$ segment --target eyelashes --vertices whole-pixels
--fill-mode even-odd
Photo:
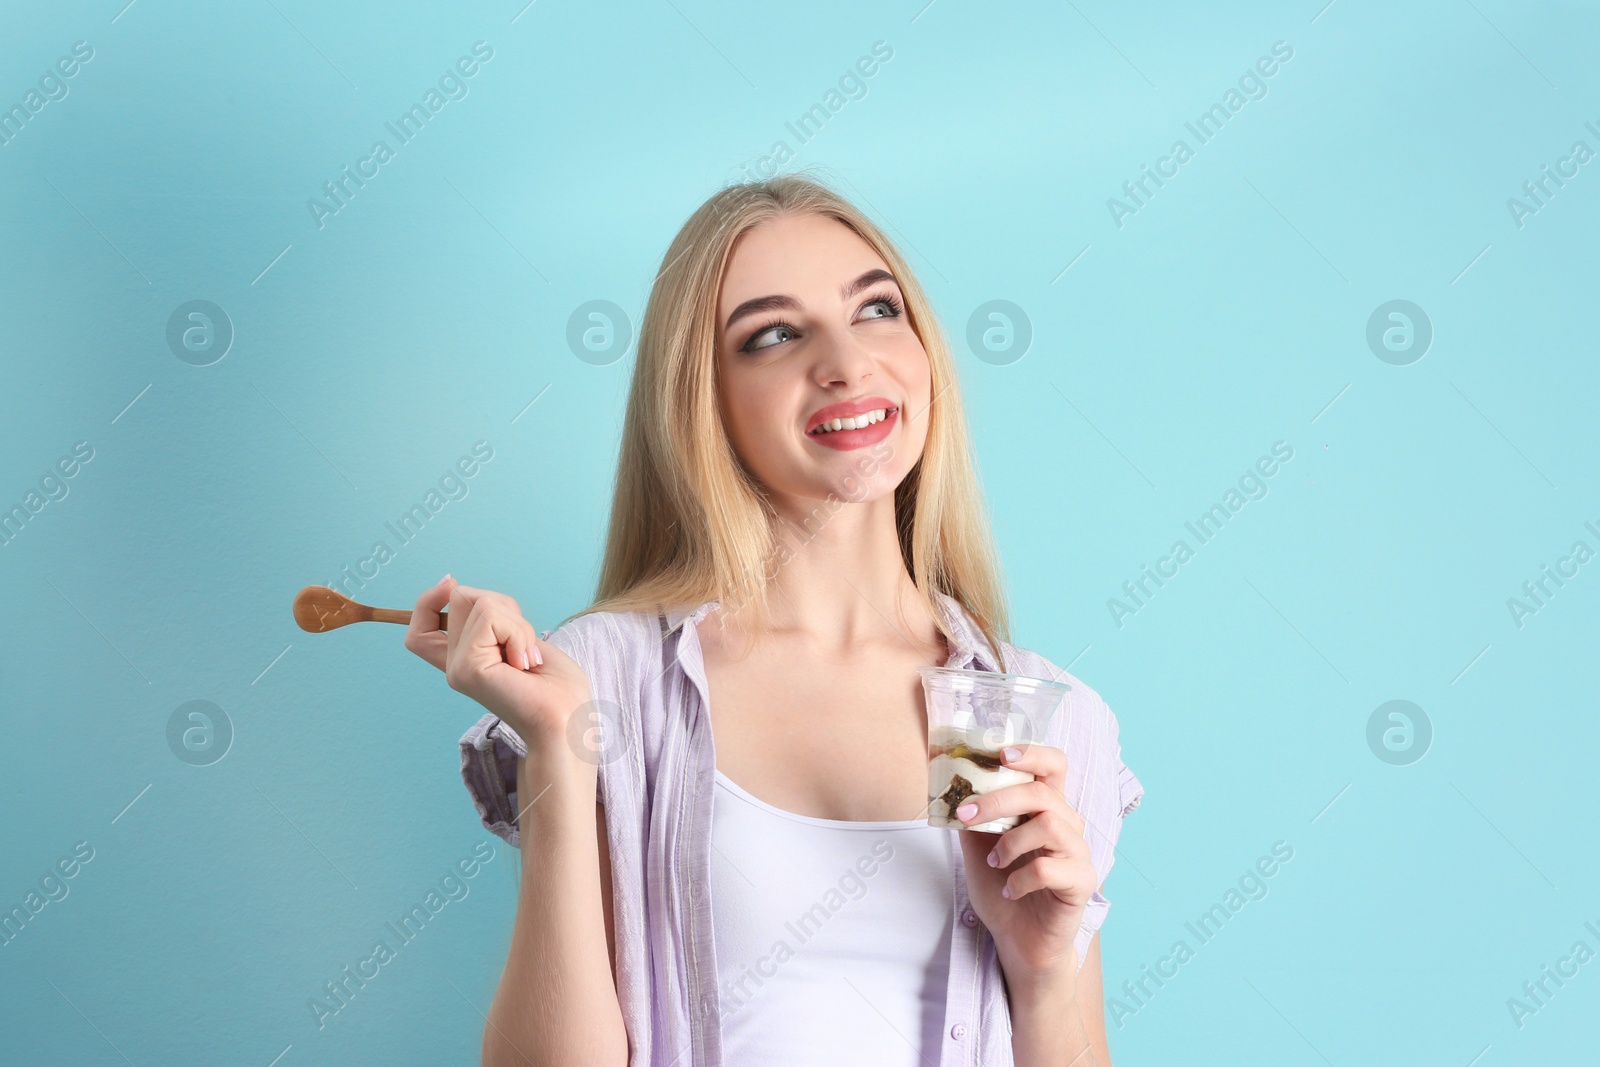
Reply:
[[[890,309],[890,314],[886,318],[898,317],[903,311],[902,305],[895,295],[886,292],[884,295],[869,300],[865,306],[869,306],[874,303],[883,303],[888,305]]]
[[[743,353],[752,353],[772,345],[757,346],[755,342],[774,329],[785,329],[792,335],[798,335],[798,331],[781,318],[774,318],[757,327],[738,350]],[[886,291],[869,298],[862,305],[863,310],[875,304],[885,304],[889,310],[887,315],[878,316],[883,319],[899,318],[904,312],[903,304],[894,293]]]
[[[757,328],[740,348],[740,352],[748,354],[757,350],[755,341],[769,331],[780,328],[795,332],[782,319],[773,319]]]

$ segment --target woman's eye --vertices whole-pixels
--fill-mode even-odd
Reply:
[[[863,308],[863,316],[870,318],[882,318],[891,317],[897,313],[893,302],[886,298],[873,301]],[[878,309],[879,314],[869,314],[874,309]]]
[[[780,324],[762,330],[751,337],[744,347],[744,351],[753,351],[786,340],[792,339],[795,335],[794,331],[788,326]]]

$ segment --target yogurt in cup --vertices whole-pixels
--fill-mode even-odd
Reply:
[[[924,687],[928,732],[929,801],[928,818],[929,826],[1002,833],[1020,824],[1021,815],[1006,816],[968,827],[953,814],[969,797],[1035,779],[1033,774],[1004,765],[1001,749],[1045,742],[1053,718],[1071,687],[1067,684],[1011,674],[940,667],[918,667]]]

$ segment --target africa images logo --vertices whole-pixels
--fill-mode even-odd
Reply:
[[[472,78],[494,57],[494,49],[482,40],[473,43],[471,57],[463,55],[437,79],[437,87],[430,86],[419,101],[415,102],[394,121],[384,124],[396,141],[394,148],[384,139],[376,139],[367,155],[357,160],[354,173],[348,164],[343,165],[339,178],[323,182],[323,191],[327,199],[309,198],[306,205],[318,230],[324,229],[326,219],[339,213],[365,184],[378,176],[383,166],[395,158],[399,148],[409,144],[448,103],[465,99],[469,91],[468,79]]]

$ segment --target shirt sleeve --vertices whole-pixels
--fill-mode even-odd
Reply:
[[[1115,861],[1115,851],[1125,817],[1138,807],[1144,793],[1144,786],[1122,759],[1119,723],[1116,716],[1096,691],[1077,682],[1078,707],[1083,715],[1077,727],[1090,731],[1092,739],[1081,788],[1079,813],[1085,820],[1085,834],[1101,885],[1090,898],[1075,943],[1080,965],[1086,960],[1093,939],[1109,913],[1111,902],[1101,891]]]
[[[515,847],[520,847],[520,836],[517,821],[517,760],[526,755],[526,744],[505,722],[491,713],[483,716],[459,739],[461,774],[483,826]]]
[[[1122,759],[1119,720],[1098,692],[1068,672],[1040,656],[1040,677],[1067,683],[1071,688],[1056,716],[1054,734],[1068,758],[1067,801],[1085,821],[1084,834],[1100,884],[1089,899],[1075,943],[1080,968],[1086,960],[1093,938],[1106,919],[1112,902],[1100,891],[1112,868],[1124,818],[1139,806],[1145,787]]]
[[[461,775],[483,826],[515,847],[520,847],[517,763],[527,752],[525,741],[505,721],[491,713],[482,716],[459,740]],[[571,624],[556,631],[542,631],[539,637],[577,659]]]

